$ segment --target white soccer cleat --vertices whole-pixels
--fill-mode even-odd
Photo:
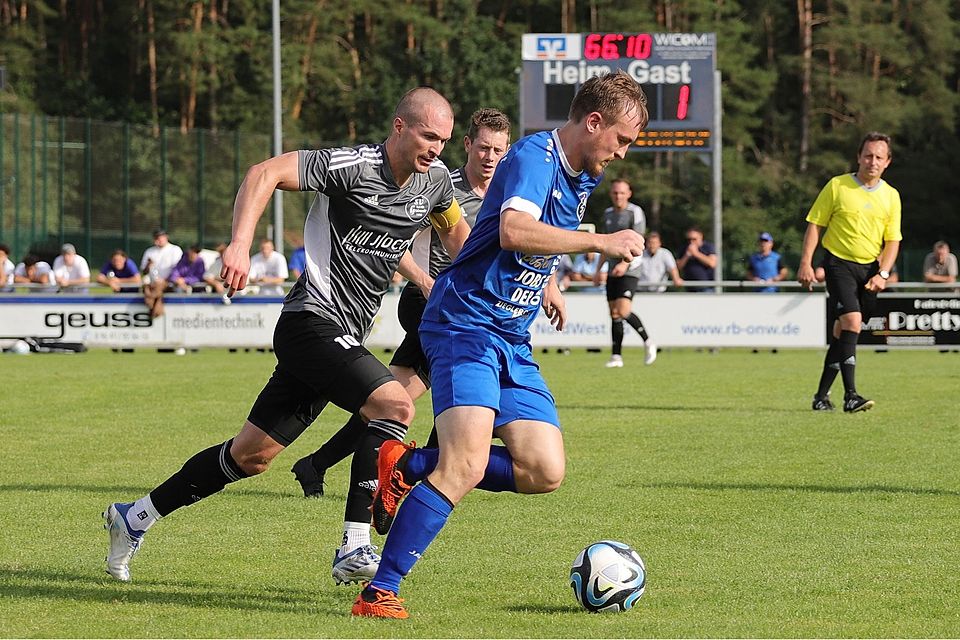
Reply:
[[[621,355],[612,355],[609,361],[605,365],[606,368],[622,368],[624,365]]]
[[[131,580],[129,568],[129,563],[141,546],[144,532],[135,533],[130,531],[126,523],[125,514],[131,503],[113,503],[102,514],[105,520],[104,528],[108,531],[110,541],[108,555],[106,559],[106,570],[108,574],[121,581],[127,582]]]
[[[378,570],[381,558],[376,552],[377,547],[370,545],[364,545],[341,556],[339,547],[335,552],[333,561],[332,574],[334,580],[338,585],[352,583],[363,582],[372,580]]]
[[[656,361],[658,354],[658,349],[656,344],[652,342],[648,341],[645,346],[646,355],[644,360],[645,365],[652,365]]]

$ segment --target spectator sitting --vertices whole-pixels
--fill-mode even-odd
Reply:
[[[274,244],[271,240],[264,238],[260,244],[261,251],[252,256],[248,280],[250,284],[260,285],[259,293],[263,295],[284,295],[282,284],[286,280],[289,274],[285,257],[281,253],[274,251]]]
[[[55,280],[60,287],[61,291],[87,292],[90,281],[90,270],[86,259],[78,254],[73,244],[67,243],[61,246],[61,254],[54,260],[53,269]]]
[[[747,275],[750,280],[763,283],[782,281],[787,277],[788,270],[782,263],[781,255],[773,249],[774,242],[771,234],[763,231],[758,238],[760,250],[750,256]],[[757,288],[761,292],[777,292],[780,288],[773,286]]]
[[[141,277],[136,264],[123,249],[115,249],[110,258],[101,269],[96,279],[98,283],[108,286],[115,292],[129,293],[138,291],[141,283]]]
[[[55,290],[56,283],[52,269],[48,263],[39,259],[39,257],[33,254],[29,254],[24,257],[23,261],[16,266],[14,272],[14,282],[18,284],[41,285],[46,285],[41,287],[36,287],[41,290],[48,291]]]
[[[573,268],[570,274],[570,280],[577,282],[592,282],[594,286],[598,286],[606,282],[607,264],[602,259],[602,255],[596,252],[588,252],[581,254],[577,254],[573,260]]]
[[[203,282],[215,292],[219,294],[224,293],[225,289],[220,276],[223,267],[222,258],[223,254],[227,247],[226,243],[221,242],[215,249],[218,256],[205,271],[203,277]]]
[[[687,231],[686,238],[687,244],[680,258],[677,259],[677,264],[681,277],[686,281],[713,281],[715,277],[715,270],[717,263],[717,258],[715,249],[711,243],[704,240],[703,233],[699,228],[694,226]],[[713,287],[687,287],[690,292],[713,292]]]
[[[0,291],[12,291],[12,286],[14,282],[14,274],[15,266],[9,258],[10,250],[6,244],[0,243]]]
[[[205,288],[204,278],[206,266],[201,255],[201,247],[197,245],[191,245],[172,270],[169,277],[169,284],[173,291],[192,292],[195,287]]]
[[[638,282],[657,282],[666,281],[669,275],[675,286],[680,287],[684,284],[680,277],[674,256],[669,250],[663,247],[660,232],[652,231],[645,237],[646,245],[638,271]],[[666,292],[666,285],[642,285],[639,289],[654,292]]]
[[[146,249],[143,255],[140,267],[144,275],[144,301],[150,312],[152,318],[160,317],[164,311],[162,296],[167,284],[171,272],[180,260],[183,253],[180,247],[169,242],[168,233],[162,229],[158,229],[153,232],[154,245]]]
[[[926,256],[923,263],[923,269],[924,281],[930,283],[952,283],[957,281],[958,273],[958,259],[950,250],[948,243],[944,241],[938,241],[933,246],[933,251]]]
[[[295,280],[298,279],[305,269],[306,262],[305,253],[305,248],[302,246],[294,250],[289,261],[289,269],[291,277]]]

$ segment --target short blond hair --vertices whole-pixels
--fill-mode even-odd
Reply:
[[[577,92],[570,107],[569,116],[570,120],[578,122],[594,111],[600,113],[606,122],[611,123],[632,110],[636,110],[641,119],[641,128],[645,127],[649,121],[646,96],[641,86],[629,75],[621,70],[615,72],[592,77],[583,84]]]

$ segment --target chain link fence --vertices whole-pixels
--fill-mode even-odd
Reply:
[[[122,248],[137,261],[145,248],[152,244],[152,231],[157,227],[169,230],[171,241],[185,247],[195,243],[211,248],[230,238],[233,205],[237,189],[248,167],[273,155],[270,135],[201,130],[182,133],[177,129],[163,128],[156,135],[149,127],[84,119],[17,114],[0,114],[0,242],[10,246],[10,259],[16,263],[29,252],[51,261],[65,241],[73,244],[95,270],[105,263],[113,249]],[[284,234],[288,243],[298,243],[313,194],[284,193]],[[257,226],[258,237],[272,236],[272,202]],[[307,149],[306,142],[295,146]]]

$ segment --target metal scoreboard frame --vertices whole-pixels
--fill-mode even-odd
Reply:
[[[524,34],[522,41],[522,71],[520,83],[520,124],[524,134],[559,127],[566,121],[569,104],[580,85],[591,77],[622,69],[641,84],[647,96],[650,122],[632,147],[631,151],[683,151],[710,152],[717,133],[715,127],[716,37],[714,33],[579,33],[575,34]]]

